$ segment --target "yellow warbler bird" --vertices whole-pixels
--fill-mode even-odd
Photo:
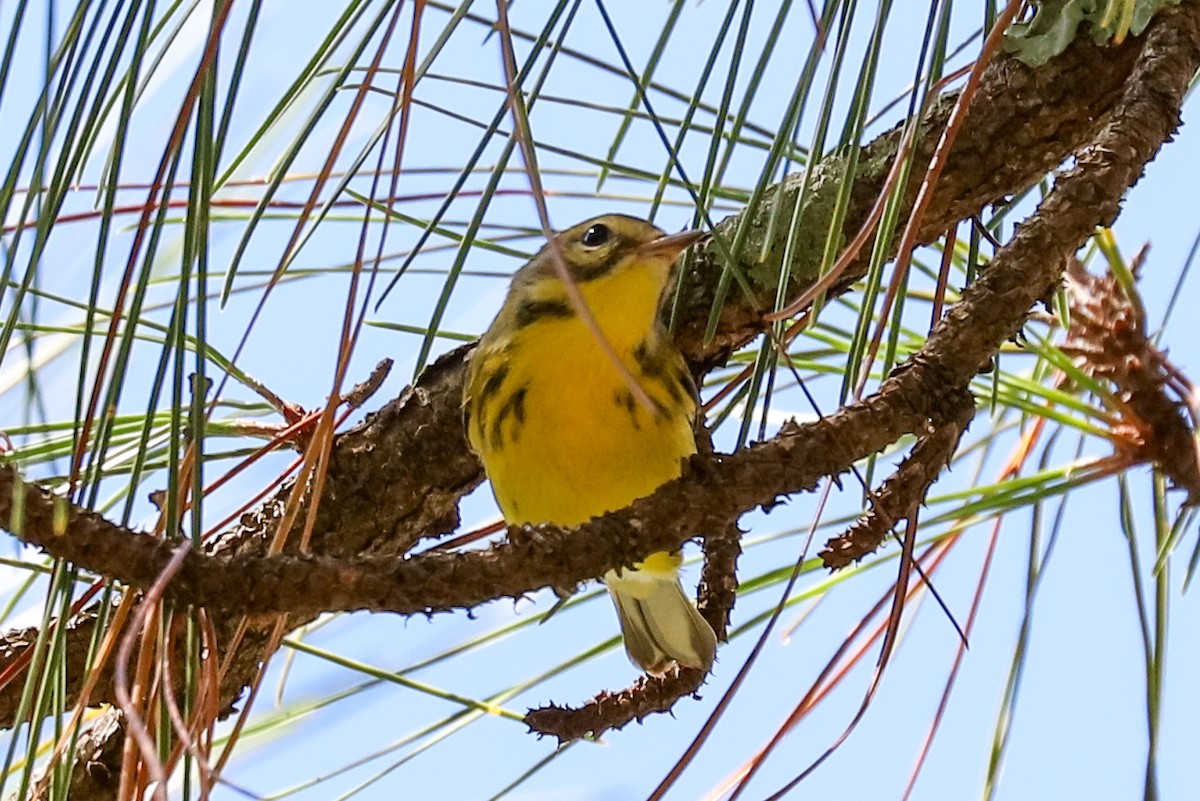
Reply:
[[[469,441],[482,460],[501,511],[509,524],[550,523],[573,528],[600,514],[625,507],[681,474],[682,460],[696,452],[693,425],[697,407],[697,392],[683,359],[660,321],[661,299],[677,255],[701,236],[696,231],[668,236],[648,222],[624,215],[605,215],[563,231],[516,274],[503,307],[470,359],[463,401]],[[712,667],[716,644],[714,633],[682,591],[679,580],[680,553],[658,552],[631,569],[608,572],[603,579],[616,606],[628,657],[644,671],[659,675],[677,664],[707,671]],[[620,369],[571,302],[555,261],[560,255],[597,326],[624,369]]]

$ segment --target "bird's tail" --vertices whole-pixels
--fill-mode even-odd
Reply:
[[[657,553],[652,555],[635,570],[610,571],[604,579],[617,610],[626,650],[631,661],[647,673],[654,675],[665,673],[674,663],[708,672],[711,668],[715,657],[716,639],[712,629],[684,594],[679,581],[678,568],[680,558],[678,554]]]

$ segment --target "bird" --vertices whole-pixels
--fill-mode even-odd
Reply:
[[[668,235],[648,221],[624,215],[608,213],[559,232],[515,274],[502,307],[470,356],[462,398],[468,441],[481,460],[507,525],[550,523],[568,529],[625,506],[682,474],[684,459],[697,452],[694,426],[698,407],[697,385],[661,319],[662,300],[677,256],[703,236],[694,230]],[[602,578],[615,605],[627,655],[645,673],[661,677],[677,665],[709,672],[715,659],[716,635],[683,591],[679,575],[681,552],[655,552],[632,567],[609,571]],[[559,271],[564,265],[593,321],[580,314]]]

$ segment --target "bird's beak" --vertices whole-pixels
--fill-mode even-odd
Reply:
[[[684,250],[706,236],[704,232],[696,230],[692,230],[664,236],[642,245],[637,249],[639,254],[645,256],[658,256],[672,261]]]

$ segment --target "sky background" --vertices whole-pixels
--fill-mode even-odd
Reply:
[[[461,703],[336,664],[328,653],[467,698],[486,699],[616,636],[616,620],[604,596],[564,609],[542,627],[528,623],[555,599],[545,592],[527,602],[490,604],[476,614],[405,620],[392,615],[339,615],[303,636],[309,650],[283,651],[273,662],[252,719],[278,724],[243,740],[225,778],[255,796],[330,800],[358,788],[355,798],[485,799],[554,754],[553,743],[527,734],[521,723],[494,715],[452,722],[427,735],[425,729],[462,713]],[[1141,796],[1146,743],[1144,668],[1128,548],[1117,522],[1117,484],[1108,481],[1073,492],[1037,600],[1021,693],[997,799],[1130,798]],[[787,612],[736,699],[670,798],[704,798],[772,736],[852,627],[895,579],[894,544],[877,566]],[[928,597],[912,607],[901,645],[865,718],[845,745],[793,793],[796,798],[899,798],[937,707],[959,641],[953,625]],[[970,646],[914,798],[955,800],[979,796],[1022,615],[1031,521],[1024,510],[1004,520]],[[238,364],[278,394],[309,409],[321,405],[330,390],[347,287],[343,266],[352,261],[363,209],[350,201],[317,226],[288,271],[313,276],[280,284],[258,317]],[[416,90],[404,158],[400,212],[423,219],[432,214],[481,135],[473,121],[488,122],[503,104],[500,39],[469,19],[456,28]],[[561,55],[542,92],[595,105],[595,109],[541,99],[530,117],[555,228],[610,211],[646,215],[653,186],[612,178],[597,196],[594,167],[555,148],[604,159],[634,91],[628,77]],[[724,646],[702,699],[559,754],[507,796],[516,800],[644,798],[683,751],[745,660],[760,629],[754,628]],[[1185,126],[1129,196],[1115,234],[1127,256],[1152,242],[1142,287],[1152,329],[1158,326],[1195,237],[1200,138]],[[265,2],[229,136],[229,152],[241,152],[346,4]],[[1172,568],[1168,667],[1159,769],[1162,799],[1193,798],[1200,698],[1193,676],[1200,661],[1200,616],[1181,582],[1197,534],[1192,527]],[[144,88],[125,151],[123,202],[140,203],[153,173],[204,41],[210,5],[198,2]],[[877,645],[836,692],[795,730],[766,764],[745,797],[768,796],[825,750],[849,722],[869,682]],[[527,235],[508,243],[517,256],[474,248],[439,328],[447,334],[479,334],[499,307],[509,276],[541,242]],[[267,223],[250,238],[230,302],[211,306],[210,341],[227,356],[236,348],[294,224],[288,217]],[[0,100],[0,163],[7,163],[41,87],[45,42],[32,32],[62,29],[74,4],[57,2],[29,9],[16,61],[21,74]],[[804,494],[768,514],[747,515],[743,582],[786,567],[799,555],[817,496]],[[814,35],[804,4],[793,4],[748,116],[770,133],[777,129]],[[501,702],[516,713],[549,701],[578,704],[599,690],[623,687],[638,675],[614,641],[606,651]],[[729,5],[688,2],[657,68],[654,80],[690,95]],[[369,321],[424,328],[440,295],[456,248],[432,247],[421,253]],[[925,4],[896,4],[889,17],[871,108],[880,108],[909,89],[925,23]],[[85,300],[97,244],[95,219],[63,226],[49,241],[38,275],[45,292]],[[421,335],[368,325],[355,352],[348,383],[358,382],[384,356],[398,362],[370,408],[399,393],[418,367]],[[957,620],[966,621],[992,528],[987,521],[968,530],[933,580]],[[78,341],[67,336],[38,341],[47,416],[70,421],[81,368]],[[234,178],[262,179],[297,134],[328,83],[317,78],[234,170]],[[623,1],[606,5],[637,70],[647,63],[672,5]],[[514,168],[487,210],[482,236],[498,236],[538,227],[526,175]],[[566,38],[567,46],[615,66],[621,64],[594,2],[583,2]],[[1162,343],[1185,373],[1196,374],[1200,356],[1191,321],[1195,284],[1189,280]],[[310,133],[292,174],[319,170],[354,93],[343,90]],[[635,120],[614,161],[658,174],[669,164],[654,127]],[[860,2],[829,141],[836,142],[877,6]],[[216,522],[279,472],[291,455],[259,464],[209,500],[206,514]],[[0,414],[13,421],[32,413],[21,383],[25,354],[14,348],[0,365]],[[1010,435],[981,466],[969,458],[934,487],[935,495],[994,479],[1014,440]],[[245,228],[247,209],[229,206],[212,230],[213,269],[228,266]],[[367,145],[392,98],[370,95],[344,149],[340,167]],[[135,353],[122,408],[138,412],[159,350],[145,342]],[[724,184],[748,189],[757,182],[766,150],[742,144],[733,152]],[[137,216],[123,215],[111,243],[100,296],[111,299]],[[1153,563],[1146,470],[1130,476],[1139,517],[1143,579]],[[777,3],[754,4],[743,53],[752,66],[774,21]],[[692,224],[689,195],[673,188],[655,219],[666,231]],[[779,602],[778,581],[740,599],[732,621],[736,627]],[[981,3],[959,3],[952,16],[951,50],[979,30]],[[182,227],[167,224],[155,267],[165,279],[178,270]],[[447,218],[458,225],[472,216],[489,172],[471,177]],[[710,139],[702,133],[687,137],[678,157],[693,181],[701,175]],[[809,143],[831,63],[823,57],[797,141]],[[815,414],[791,389],[775,398],[767,425]],[[486,486],[463,504],[464,531],[496,519]],[[455,646],[517,623],[523,628],[423,669],[408,669]],[[521,2],[510,11],[513,29],[540,31],[548,3]],[[451,17],[433,4],[424,13],[420,53],[425,54]],[[731,33],[702,97],[717,104],[729,66]],[[828,521],[858,509],[858,488],[849,484],[830,501]],[[384,66],[402,65],[412,6],[402,16]],[[418,226],[391,225],[386,251],[400,253],[415,242]],[[836,407],[836,380],[812,375],[810,383],[827,412]],[[687,109],[680,101],[651,92],[656,113],[675,119]],[[65,324],[81,317],[64,303],[46,302],[40,314]],[[82,188],[69,198],[64,214],[92,210],[95,193]],[[867,128],[866,142],[898,121],[907,101]],[[261,185],[222,189],[222,200],[259,199]],[[489,143],[478,163],[490,169],[507,144],[503,135]],[[796,592],[815,590],[830,578],[820,569],[803,575]],[[41,607],[30,602],[6,627],[36,623]],[[303,201],[311,182],[286,184],[280,199]],[[139,500],[131,520],[149,527],[156,512]],[[0,2],[0,32],[10,31],[17,6]],[[228,29],[241,35],[249,5],[234,9]],[[1051,463],[1073,459],[1075,441],[1063,439]],[[742,205],[730,197],[711,211],[717,222]],[[989,430],[985,410],[963,442],[970,443]],[[172,283],[150,288],[151,303],[170,300]],[[94,155],[81,184],[97,180],[104,159]],[[751,71],[745,63],[733,95],[739,105]],[[929,312],[923,306],[905,321],[922,331]],[[26,237],[13,257],[22,270],[31,250]],[[718,447],[731,447],[736,426],[717,432]],[[449,336],[435,340],[434,355],[460,344]],[[962,66],[977,52],[977,40],[949,65]],[[471,12],[494,18],[495,6],[476,2]],[[97,155],[113,140],[111,125],[98,137]],[[1102,456],[1107,446],[1091,441],[1084,452]],[[365,3],[367,18],[381,12],[382,3]],[[16,243],[6,227],[5,256]],[[232,385],[231,397],[253,398]]]

